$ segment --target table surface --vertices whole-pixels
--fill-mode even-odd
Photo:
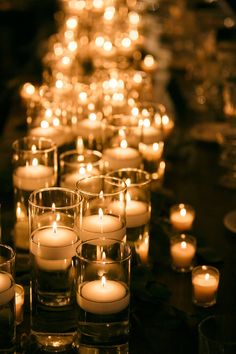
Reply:
[[[176,128],[172,135],[167,142],[165,152],[167,165],[163,187],[157,187],[153,183],[152,192],[152,211],[150,239],[150,254],[148,267],[137,264],[132,267],[131,287],[130,344],[130,353],[141,354],[145,353],[152,354],[198,354],[198,337],[197,328],[200,321],[211,314],[236,314],[236,235],[225,228],[223,221],[225,215],[236,208],[236,190],[223,188],[219,183],[219,178],[222,172],[219,166],[219,158],[220,148],[216,142],[196,140],[189,134],[194,124],[216,119],[211,111],[197,112],[190,109],[183,93],[184,80],[181,72],[172,71],[169,86],[169,94],[175,105],[176,115]],[[181,202],[190,204],[195,208],[196,218],[191,233],[197,238],[197,251],[196,264],[209,264],[217,267],[220,271],[220,280],[217,301],[216,305],[205,309],[194,306],[192,302],[191,273],[180,274],[173,271],[170,266],[169,247],[169,237],[173,232],[168,221],[170,205]],[[11,145],[14,140],[26,134],[25,113],[16,92],[11,97],[11,109],[2,132],[0,142],[0,197],[1,209],[2,241],[12,245],[12,228],[14,217],[11,154]],[[23,333],[29,334],[29,264],[19,253],[17,257],[16,276],[17,282],[24,285],[26,292],[26,299],[24,321],[17,329],[18,339]],[[23,353],[28,350],[26,345],[26,349],[18,350]]]

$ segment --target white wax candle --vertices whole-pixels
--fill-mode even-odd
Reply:
[[[147,203],[140,201],[131,200],[127,200],[126,207],[126,227],[129,228],[138,227],[147,224],[150,220],[151,214],[150,205]],[[111,213],[115,213],[119,216],[122,209],[121,203],[118,201],[113,201],[109,206],[109,210]]]
[[[75,189],[76,187],[76,182],[83,178],[86,178],[91,176],[91,174],[89,173],[80,173],[78,170],[77,172],[71,173],[66,174],[62,176],[60,183],[60,186],[63,187],[69,188],[71,189]]]
[[[45,127],[37,127],[33,128],[29,131],[29,135],[31,136],[40,137],[44,137],[53,140],[54,142],[57,146],[61,146],[66,143],[69,139],[69,133],[71,133],[69,127],[65,127],[61,128],[52,126],[49,126]]]
[[[218,282],[219,282],[217,277],[213,275],[208,273],[203,273],[205,274],[196,274],[193,278],[192,282],[193,286],[193,292],[194,298],[197,302],[202,303],[210,303],[214,301],[215,297],[218,287]]]
[[[6,304],[11,301],[14,296],[15,292],[14,287],[14,283],[12,277],[9,273],[5,272],[0,272],[0,305],[2,305]]]
[[[170,216],[170,221],[173,226],[176,230],[182,231],[191,229],[193,221],[194,221],[194,214],[190,211],[187,210],[183,208],[179,210],[177,210],[172,212]]]
[[[160,129],[158,129],[152,126],[148,126],[150,127],[143,127],[143,129],[140,127],[134,128],[133,132],[136,137],[137,140],[139,141],[142,135],[142,142],[145,144],[150,144],[155,143],[160,135]]]
[[[31,236],[30,243],[30,247],[31,253],[38,257],[39,257],[38,262],[42,258],[45,260],[50,260],[50,262],[41,262],[44,269],[48,267],[48,270],[55,270],[56,265],[59,265],[61,269],[65,269],[66,264],[65,260],[72,258],[75,254],[78,241],[78,237],[75,231],[69,228],[62,226],[57,226],[56,230],[51,227],[46,227],[35,231]],[[60,260],[60,262],[53,262],[56,260]]]
[[[83,216],[80,228],[79,234],[80,240],[84,241],[93,239],[99,237],[112,238],[110,239],[122,240],[125,235],[125,227],[123,227],[121,222],[117,217],[110,215],[91,215],[87,216]]]
[[[118,313],[125,309],[129,304],[129,293],[125,285],[118,281],[108,280],[104,283],[100,280],[95,280],[93,281],[84,283],[80,285],[79,293],[78,291],[77,296],[77,301],[79,306],[85,311],[95,314],[105,315]]]
[[[23,249],[29,249],[29,236],[28,223],[28,219],[24,219],[17,221],[14,227],[14,241],[15,247]]]
[[[170,251],[173,265],[179,268],[186,268],[190,266],[191,264],[196,251],[196,247],[192,244],[190,242],[182,241],[181,242],[177,242],[171,245]]]
[[[103,154],[103,158],[104,162],[108,165],[110,170],[114,170],[122,168],[136,168],[140,167],[141,161],[141,157],[138,151],[138,150],[129,147],[125,148],[119,147],[115,147],[117,148],[111,148],[104,150]]]
[[[14,186],[20,189],[27,191],[34,191],[34,190],[55,185],[56,181],[56,176],[55,176],[53,168],[48,166],[40,165],[34,165],[36,166],[31,165],[21,166],[16,169],[13,175],[13,180]]]
[[[89,119],[84,119],[80,121],[77,124],[76,128],[75,133],[77,136],[81,136],[83,138],[87,138],[91,136],[95,137],[93,138],[101,137],[102,131],[102,126],[101,121],[100,121],[96,119],[93,120]]]
[[[15,309],[16,319],[16,323],[19,324],[22,322],[23,318],[23,314],[24,296],[24,288],[21,286],[17,284],[16,283],[15,290]]]

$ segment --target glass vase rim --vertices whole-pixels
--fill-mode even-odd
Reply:
[[[52,151],[56,149],[57,148],[57,144],[51,139],[43,137],[31,136],[25,136],[15,140],[14,141],[12,144],[12,148],[17,152],[22,152],[41,153],[47,153]],[[40,150],[36,144],[36,150],[33,150],[29,148],[21,148],[18,146],[17,148],[17,143],[27,142],[27,140],[30,141],[34,142],[34,141],[38,143],[39,142],[46,142],[50,144],[51,146],[44,149]]]
[[[77,190],[79,194],[93,196],[99,196],[100,193],[85,191],[82,190],[78,188],[79,184],[80,184],[86,180],[93,180],[97,179],[99,180],[103,179],[105,180],[109,179],[110,180],[119,182],[119,185],[117,182],[116,187],[119,187],[119,190],[117,191],[107,193],[103,193],[103,196],[106,197],[113,195],[118,195],[123,192],[126,192],[127,188],[127,186],[125,182],[121,179],[115,177],[111,177],[106,175],[99,175],[97,176],[91,176],[85,177],[81,179],[76,182],[76,192]]]

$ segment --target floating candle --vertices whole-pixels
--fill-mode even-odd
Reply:
[[[106,166],[107,164],[110,170],[113,170],[128,167],[132,168],[136,168],[140,167],[141,161],[141,157],[137,149],[129,147],[127,147],[127,143],[125,139],[121,141],[121,146],[119,147],[109,148],[104,150],[103,154],[103,158]]]
[[[171,238],[170,253],[172,261],[172,265],[175,270],[182,271],[182,272],[191,270],[193,259],[195,255],[196,251],[196,239],[192,236],[184,234],[180,234],[182,235],[176,235]]]
[[[172,206],[170,210],[170,221],[173,227],[177,230],[182,231],[191,229],[195,217],[195,213],[193,209],[190,205],[183,204],[181,203],[182,204]]]
[[[15,291],[14,290],[14,282],[12,277],[9,273],[0,271],[0,305],[3,305],[11,301],[14,296]]]

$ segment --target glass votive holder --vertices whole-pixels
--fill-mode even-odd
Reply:
[[[104,142],[103,157],[105,169],[108,171],[116,170],[122,168],[141,168],[141,156],[138,150],[139,138],[137,135],[137,139],[130,141],[130,137],[132,137],[134,132],[138,125],[138,121],[137,117],[126,115],[116,115],[109,118],[106,125],[104,125],[105,129],[104,134]]]
[[[193,267],[194,258],[196,253],[196,238],[190,235],[186,234],[177,234],[173,236],[172,236],[170,240],[170,248],[171,264],[173,269],[178,272],[189,272]]]
[[[49,351],[54,349],[66,349],[73,341],[76,329],[76,316],[73,306],[75,299],[74,285],[75,277],[75,252],[79,241],[77,224],[80,216],[81,202],[81,198],[78,193],[66,188],[52,187],[34,191],[30,196],[29,201],[30,252],[31,268],[31,335],[36,343],[44,348],[46,347]],[[59,322],[63,322],[63,326],[58,326]]]
[[[101,175],[99,176],[93,176],[82,179],[77,182],[76,185],[77,190],[82,197],[82,207],[81,216],[79,220],[79,236],[81,241],[103,237],[106,238],[111,238],[121,240],[125,237],[126,231],[125,205],[126,203],[126,183],[120,179],[107,176]]]
[[[2,352],[7,353],[14,348],[15,342],[16,331],[15,312],[15,283],[14,279],[15,265],[15,251],[9,246],[0,243],[0,347]]]
[[[147,233],[149,236],[149,227],[151,215],[151,196],[150,192],[151,180],[150,175],[145,171],[137,169],[128,168],[124,168],[108,173],[108,176],[118,178],[122,180],[126,183],[127,188],[126,199],[126,205],[125,209],[126,213],[126,240],[130,245],[134,246],[134,242],[141,241]],[[113,203],[113,208],[119,210],[120,201],[115,202],[117,203]]]
[[[195,218],[195,212],[194,208],[190,205],[189,204],[179,203],[181,204],[176,204],[171,207],[170,210],[170,222],[174,230],[182,232],[182,231],[186,231],[191,229]]]
[[[12,146],[13,150],[12,162],[13,168],[13,178],[15,213],[16,219],[14,229],[14,244],[17,249],[26,250],[28,251],[29,247],[28,222],[28,200],[30,195],[34,190],[46,187],[51,187],[57,184],[57,148],[53,141],[48,139],[33,137],[25,137],[15,141]]]
[[[129,315],[130,293],[130,271],[131,253],[129,245],[120,240],[99,238],[101,239],[92,240],[80,243],[77,249],[77,273],[76,294],[78,310],[78,338],[79,346],[81,343],[92,344],[101,344],[112,345],[126,343],[129,332]]]
[[[219,283],[220,274],[218,269],[212,266],[203,265],[193,268],[192,273],[192,284],[193,302],[195,305],[203,307],[210,307],[216,303],[216,299]]]
[[[71,150],[65,152],[60,155],[60,175],[59,173],[60,185],[61,187],[65,187],[75,189],[77,181],[81,179],[86,177],[98,175],[102,173],[103,167],[102,155],[99,151],[85,150],[81,153],[76,150]]]
[[[15,305],[16,323],[17,325],[21,324],[23,320],[24,306],[24,289],[22,285],[18,284],[16,284],[15,287]]]

